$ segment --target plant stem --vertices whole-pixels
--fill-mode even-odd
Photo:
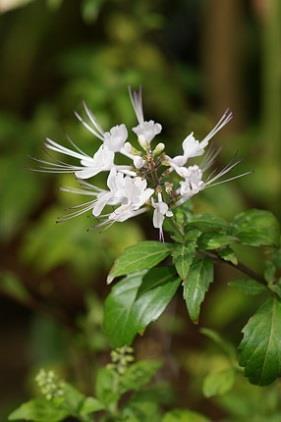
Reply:
[[[203,251],[202,253],[206,256],[210,258],[214,261],[229,265],[230,266],[245,274],[251,278],[263,284],[267,285],[267,283],[265,279],[259,274],[255,272],[255,271],[248,267],[244,264],[240,262],[239,261],[236,265],[231,262],[227,261],[226,261],[215,253],[211,252]]]

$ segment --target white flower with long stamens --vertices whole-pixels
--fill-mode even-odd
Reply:
[[[184,178],[184,180],[180,182],[180,186],[178,190],[180,197],[176,204],[178,206],[182,204],[201,191],[209,187],[211,187],[234,180],[249,174],[251,172],[246,172],[230,178],[219,181],[224,175],[228,173],[236,166],[241,162],[239,161],[235,161],[225,166],[220,172],[215,175],[210,174],[206,181],[203,180],[204,168],[201,168],[197,165],[190,166],[186,168],[182,167],[181,168],[180,176]]]
[[[143,108],[142,97],[142,92],[140,88],[139,91],[133,91],[129,88],[130,99],[136,115],[138,123],[138,125],[132,129],[138,137],[138,141],[142,148],[146,150],[150,148],[150,144],[153,139],[157,135],[162,131],[162,127],[160,123],[154,122],[153,120],[147,121],[144,120]]]
[[[186,164],[189,159],[202,155],[204,153],[205,149],[208,145],[210,140],[215,136],[217,132],[221,130],[224,126],[230,122],[233,116],[232,113],[227,110],[212,130],[207,134],[205,138],[201,141],[196,140],[193,134],[193,132],[187,136],[184,140],[182,144],[184,154],[171,158],[168,156],[166,157],[171,167],[177,172],[178,167],[182,167]]]
[[[162,200],[162,196],[161,193],[158,193],[158,200],[156,203],[152,198],[152,205],[154,209],[153,216],[153,227],[159,229],[159,239],[163,241],[164,241],[163,229],[163,225],[165,217],[172,217],[174,213],[170,210],[168,205]]]
[[[64,191],[89,197],[88,201],[73,207],[67,215],[62,217],[59,221],[65,221],[89,211],[95,217],[103,220],[98,226],[109,226],[116,222],[122,222],[148,211],[153,211],[153,226],[159,230],[160,240],[164,241],[163,226],[166,217],[173,217],[173,209],[187,201],[200,192],[210,187],[236,179],[250,173],[245,173],[224,179],[224,176],[236,166],[240,161],[232,162],[217,173],[208,172],[220,150],[212,150],[205,154],[200,164],[195,164],[188,162],[193,158],[203,155],[211,139],[220,130],[232,119],[232,113],[226,111],[218,122],[202,141],[198,141],[192,133],[185,138],[182,144],[183,154],[171,158],[165,154],[165,145],[161,142],[151,149],[151,141],[162,131],[162,126],[158,122],[144,120],[141,90],[133,91],[129,89],[130,97],[137,119],[138,125],[132,129],[138,136],[138,142],[142,148],[136,149],[128,140],[128,131],[125,124],[116,125],[106,132],[99,124],[96,118],[84,103],[85,121],[77,112],[75,114],[84,127],[103,143],[93,156],[87,154],[78,147],[70,140],[73,149],[61,145],[51,139],[47,139],[46,144],[47,149],[80,161],[73,165],[57,159],[53,162],[42,160],[36,160],[43,166],[36,171],[63,173],[73,173],[80,182],[82,188],[68,188]],[[83,180],[91,178],[101,172],[108,172],[107,183],[107,189],[101,189]],[[130,160],[129,164],[115,164],[115,158],[118,154]]]
[[[59,144],[51,139],[47,138],[45,145],[48,149],[80,160],[80,166],[74,166],[67,164],[62,164],[60,165],[49,163],[49,167],[45,167],[45,171],[60,172],[73,172],[77,178],[87,179],[96,175],[101,172],[106,171],[110,171],[114,166],[114,152],[110,151],[103,145],[101,145],[96,153],[92,157],[88,155],[83,152],[77,152],[70,149]]]
[[[181,175],[185,180],[180,182],[180,187],[178,192],[181,197],[177,204],[178,205],[186,201],[199,192],[204,189],[205,185],[202,179],[203,175],[202,171],[198,165],[194,165],[187,168],[180,168],[183,170]]]
[[[81,115],[76,112],[75,111],[75,115],[85,128],[95,136],[99,139],[104,142],[105,147],[110,151],[115,152],[120,152],[124,145],[128,137],[128,132],[125,124],[117,125],[113,127],[108,131],[106,133],[98,123],[96,118],[90,110],[85,103],[83,103],[85,112],[89,120],[89,123],[84,120]]]
[[[139,177],[133,177],[125,176],[123,182],[123,195],[120,206],[110,214],[107,215],[107,220],[102,224],[106,224],[110,222],[121,222],[147,211],[148,209],[146,205],[153,194],[155,190],[147,187],[147,181]]]

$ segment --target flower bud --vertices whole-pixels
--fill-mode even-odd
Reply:
[[[164,143],[158,143],[153,151],[153,155],[156,156],[161,154],[165,148],[165,147]]]

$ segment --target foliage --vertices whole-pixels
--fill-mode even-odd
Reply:
[[[72,415],[81,420],[111,417],[117,399],[121,421],[215,420],[264,422],[280,420],[280,362],[279,325],[281,257],[279,224],[273,214],[257,208],[271,209],[280,216],[280,71],[280,42],[280,8],[278,0],[272,0],[269,9],[255,2],[242,10],[241,2],[232,2],[233,10],[227,10],[211,2],[147,0],[121,1],[6,0],[0,3],[1,32],[1,110],[0,123],[1,173],[0,235],[2,244],[0,281],[2,318],[2,378],[0,420],[7,420],[7,414],[31,393],[35,398],[19,407],[10,418],[52,421]],[[240,165],[243,171],[253,170],[252,174],[238,182],[217,186],[177,211],[174,220],[165,222],[166,244],[157,242],[141,216],[138,221],[116,225],[105,231],[94,230],[88,219],[83,217],[64,224],[54,223],[75,202],[57,189],[60,184],[73,187],[67,174],[55,179],[30,171],[35,165],[30,157],[49,156],[40,148],[46,135],[61,140],[66,133],[88,151],[97,148],[91,136],[72,123],[72,110],[79,110],[83,99],[93,108],[105,128],[109,113],[115,121],[134,121],[126,99],[128,86],[143,85],[148,113],[154,118],[164,122],[170,140],[168,151],[173,155],[192,126],[197,139],[211,127],[211,123],[228,104],[235,112],[235,121],[223,140],[222,159],[215,159],[218,166],[231,159],[235,150],[245,159]],[[30,379],[38,367],[55,368],[59,380],[70,379],[72,384],[63,381],[65,392],[63,403],[35,393]],[[128,378],[118,373],[119,387],[110,395],[117,368],[103,367],[109,347],[131,344],[135,339],[134,346],[141,360],[129,365]],[[164,369],[157,374],[157,381],[165,378],[172,387],[148,384],[159,360],[164,361]],[[104,281],[111,267],[109,282],[114,278],[110,293]],[[138,268],[132,261],[132,251],[141,257]],[[184,408],[202,409],[208,417]],[[156,253],[150,257],[146,248],[149,243]],[[158,362],[151,365],[146,362],[152,356]],[[191,325],[190,320],[213,330]],[[215,37],[217,27],[225,34]],[[220,14],[224,21],[217,25]],[[227,40],[227,49],[220,43]]]
[[[181,226],[177,220],[177,214],[171,232],[171,237],[176,240],[174,245],[151,242],[142,242],[126,250],[114,265],[111,274],[117,275],[132,274],[135,263],[136,270],[154,267],[170,254],[176,267],[163,266],[155,268],[146,273],[131,275],[117,283],[108,297],[105,308],[105,329],[114,346],[130,344],[137,333],[142,333],[146,326],[159,317],[174,295],[181,281],[184,287],[183,296],[192,322],[198,322],[201,305],[213,279],[213,260],[225,260],[219,253],[221,248],[232,247],[237,243],[247,244],[251,246],[270,245],[273,256],[277,254],[280,238],[280,228],[277,220],[271,213],[258,210],[249,210],[235,217],[229,224],[206,215],[194,216],[189,211],[183,215],[180,211]],[[251,319],[243,330],[244,338],[240,345],[240,365],[245,368],[245,374],[253,383],[264,385],[274,381],[280,374],[280,347],[278,337],[280,322],[278,279],[269,283],[258,275],[256,280],[244,278],[242,283],[240,278],[237,283],[244,292],[252,294],[260,293],[267,297],[275,293],[275,297],[267,300],[258,312]],[[231,387],[234,381],[234,372],[230,370],[210,375],[205,384],[204,390],[207,396],[223,393]],[[237,262],[231,263],[243,272],[248,270]],[[218,237],[218,225],[223,235]],[[174,275],[177,271],[179,278]],[[193,234],[196,226],[196,235]],[[206,244],[206,235],[209,236]],[[184,259],[185,263],[180,262]]]
[[[111,352],[112,362],[98,371],[95,388],[96,397],[86,397],[71,385],[59,380],[54,372],[41,370],[36,378],[38,384],[41,390],[41,397],[25,403],[9,415],[9,420],[25,420],[37,422],[58,422],[63,420],[68,416],[73,416],[78,420],[84,422],[93,420],[93,415],[97,413],[103,421],[123,421],[127,420],[138,421],[148,420],[153,415],[155,421],[162,421],[160,408],[161,400],[161,385],[157,386],[158,392],[150,390],[149,384],[160,367],[162,363],[151,360],[134,361],[131,348],[124,347]],[[165,415],[163,420],[172,421],[176,414],[180,416],[184,422],[187,417],[194,418],[188,420],[203,421],[208,420],[195,412],[185,411],[174,411]],[[128,400],[128,392],[130,395]]]

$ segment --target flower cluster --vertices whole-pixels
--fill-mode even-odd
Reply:
[[[37,375],[35,379],[42,393],[46,398],[48,400],[52,400],[58,398],[62,398],[64,394],[64,383],[61,381],[59,379],[53,371],[46,371],[42,368]]]
[[[239,162],[233,162],[221,170],[218,174],[205,177],[205,173],[209,168],[218,153],[214,151],[207,153],[200,164],[192,164],[189,160],[203,155],[210,141],[232,118],[232,113],[227,110],[211,131],[199,142],[191,132],[182,142],[183,154],[172,158],[165,153],[165,145],[159,142],[154,148],[151,141],[162,132],[162,125],[152,120],[145,120],[143,111],[142,92],[129,90],[130,98],[137,120],[137,125],[131,129],[137,137],[138,147],[133,146],[128,140],[128,129],[124,123],[112,127],[109,131],[104,131],[93,114],[84,103],[85,116],[75,113],[77,118],[88,131],[102,142],[93,156],[88,155],[70,141],[74,149],[67,148],[50,139],[46,139],[46,147],[54,152],[71,157],[77,160],[76,164],[69,164],[59,160],[51,162],[38,159],[42,166],[39,171],[62,173],[73,173],[80,182],[81,188],[65,188],[64,191],[90,197],[89,201],[77,206],[68,214],[59,220],[63,221],[89,211],[96,217],[103,219],[99,225],[109,225],[115,222],[121,222],[153,209],[153,226],[159,230],[160,237],[163,241],[163,223],[165,218],[173,217],[173,209],[188,200],[193,196],[209,186],[219,183],[218,180],[232,169]],[[108,172],[107,181],[107,188],[103,189],[87,181],[102,172]],[[118,164],[118,159],[121,155],[130,161],[128,165]],[[110,212],[102,213],[107,206],[114,207]],[[234,180],[238,175],[227,180]]]
[[[127,346],[123,346],[112,351],[111,354],[111,359],[112,363],[110,363],[106,366],[110,369],[112,369],[115,371],[120,375],[124,374],[126,370],[134,361],[133,350],[131,347]]]

